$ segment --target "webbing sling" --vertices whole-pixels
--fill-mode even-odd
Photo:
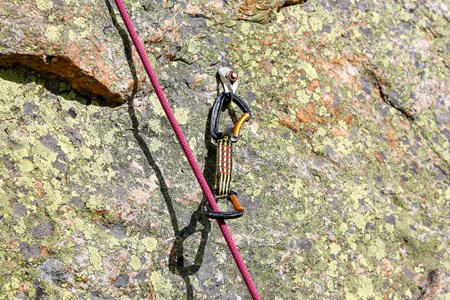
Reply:
[[[221,139],[217,141],[217,147],[216,170],[216,184],[217,194],[220,196],[224,196],[229,194],[231,188],[230,188],[232,169],[232,144],[228,136],[226,136]]]

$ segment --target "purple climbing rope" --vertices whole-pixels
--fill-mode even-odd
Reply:
[[[209,187],[182,131],[160,85],[156,75],[149,62],[148,58],[141,42],[136,32],[122,0],[114,0],[128,31],[151,82],[157,96],[185,155],[211,208],[215,211],[219,211],[219,208]],[[243,278],[253,299],[261,299],[257,289],[247,269],[245,264],[233,239],[230,231],[225,222],[221,220],[216,220],[224,237],[232,255]]]

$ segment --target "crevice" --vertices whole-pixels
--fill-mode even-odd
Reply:
[[[10,53],[8,54],[0,54],[0,68],[16,71],[18,69],[30,69],[36,74],[46,79],[46,77],[66,82],[75,92],[87,95],[92,95],[96,97],[102,98],[106,105],[111,106],[116,106],[124,103],[125,101],[121,95],[112,91],[95,77],[79,67],[67,56],[58,54],[54,55],[19,54],[15,53]]]
[[[281,4],[280,8],[285,7],[297,5],[306,3],[308,1],[306,0],[283,0],[285,1],[281,1],[280,6]]]
[[[186,58],[178,57],[173,58],[175,59],[171,59],[171,61],[177,61],[183,63],[187,65],[191,65],[195,62],[192,61],[188,61]]]
[[[428,299],[435,299],[438,293],[436,292],[439,290],[440,278],[439,270],[435,269],[428,271],[427,278],[427,280],[424,286],[419,286],[418,288],[420,292],[420,294],[417,299],[423,300]]]
[[[382,100],[387,104],[392,107],[399,112],[406,118],[411,121],[415,120],[413,112],[395,103],[389,96],[385,91],[380,79],[378,77],[373,70],[369,72],[370,77],[374,80],[376,88],[377,89]]]
[[[237,11],[243,15],[236,17],[237,20],[241,20],[256,23],[265,24],[273,21],[274,15],[275,13],[279,12],[281,8],[297,5],[303,4],[307,2],[307,0],[280,0],[276,1],[266,0],[262,1],[254,0],[245,0],[237,6]]]
[[[212,16],[205,13],[199,12],[188,12],[189,16],[193,18],[201,18],[210,20],[214,18]]]

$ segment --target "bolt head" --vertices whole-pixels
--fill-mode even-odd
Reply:
[[[238,75],[236,71],[234,70],[230,70],[227,74],[227,76],[230,81],[231,82],[233,83],[237,81],[238,77]]]

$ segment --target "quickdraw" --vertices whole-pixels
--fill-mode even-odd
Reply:
[[[210,218],[217,219],[231,219],[241,217],[245,210],[239,201],[236,192],[232,191],[230,185],[231,181],[232,165],[233,143],[237,142],[240,138],[240,133],[242,125],[251,119],[251,111],[247,104],[236,94],[239,80],[237,73],[229,68],[222,68],[217,72],[220,79],[224,90],[217,98],[213,106],[211,116],[211,137],[215,140],[217,147],[215,188],[213,192],[216,202],[223,200],[227,200],[232,203],[234,210],[222,212],[223,211],[213,211],[207,202],[205,204],[204,214]],[[233,127],[223,132],[219,132],[219,123],[222,110],[229,106],[233,102],[241,109],[243,113],[239,119],[235,122]]]
[[[115,0],[115,1],[125,25],[136,48],[138,54],[143,64],[145,70],[149,77],[156,94],[161,104],[178,141],[182,149],[202,190],[207,201],[213,206],[214,210],[218,210],[217,204],[214,200],[214,196],[209,187],[183,133],[170,106],[160,85],[156,75],[152,68],[143,46],[137,34],[130,17],[122,1],[123,0]],[[253,300],[262,300],[256,286],[234,241],[230,231],[226,223],[218,218],[217,222],[220,229],[239,270]]]

